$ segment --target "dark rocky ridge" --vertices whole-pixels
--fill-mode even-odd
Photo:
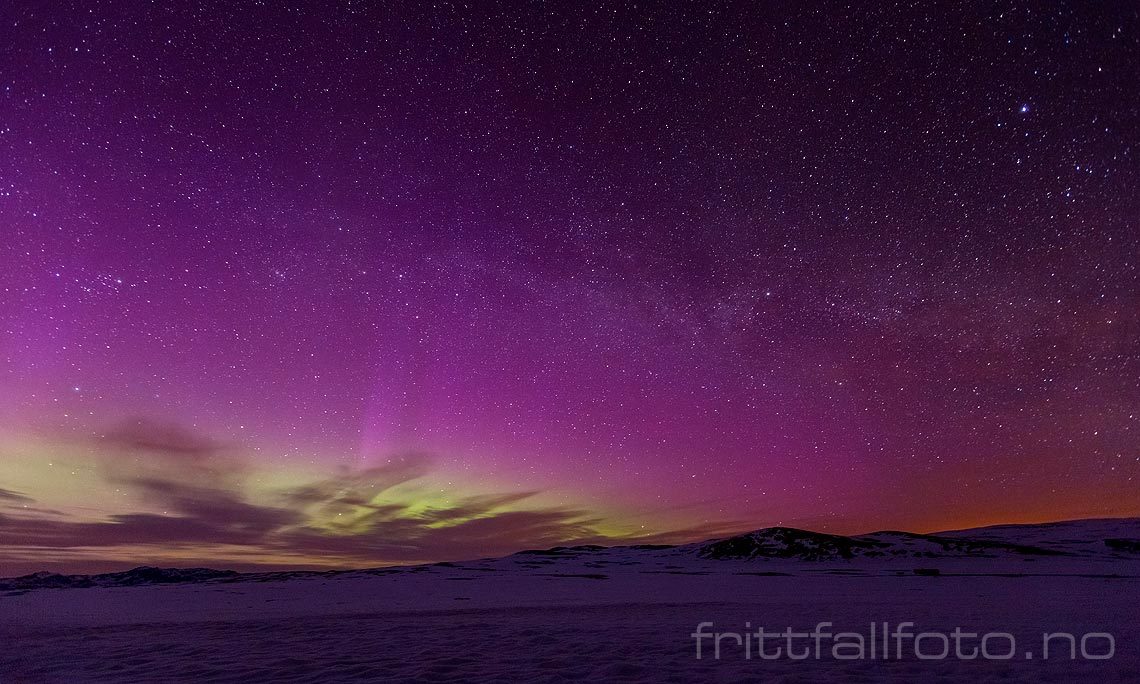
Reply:
[[[838,558],[849,559],[856,555],[887,546],[883,543],[783,527],[772,527],[709,543],[699,548],[698,555],[703,558],[720,559],[781,558],[813,561]]]
[[[0,581],[0,590],[15,590],[39,588],[77,588],[137,586],[159,584],[173,584],[201,582],[215,580],[235,579],[241,576],[239,572],[196,568],[185,569],[169,568],[161,568],[142,566],[123,572],[92,575],[67,575],[45,572],[41,572]]]
[[[1105,545],[1114,551],[1135,554],[1140,554],[1140,539],[1117,539],[1113,538],[1104,540]]]
[[[788,527],[772,527],[705,544],[698,549],[699,557],[714,559],[742,559],[769,558],[813,561],[903,557],[923,558],[970,557],[993,557],[1003,555],[1038,556],[1065,556],[1066,552],[1037,546],[996,541],[891,531],[885,531],[851,537],[813,532]]]

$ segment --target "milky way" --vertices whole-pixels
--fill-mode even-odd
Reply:
[[[116,567],[141,561],[261,565],[355,564],[470,557],[565,541],[686,540],[779,523],[847,533],[885,527],[926,530],[990,523],[1140,513],[1140,16],[1128,4],[851,8],[811,3],[705,3],[643,7],[570,3],[387,4],[163,3],[15,3],[0,14],[0,539],[0,569]]]

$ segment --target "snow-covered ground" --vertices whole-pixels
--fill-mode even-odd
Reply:
[[[518,554],[500,559],[329,575],[266,575],[213,578],[142,573],[80,581],[91,588],[32,588],[76,581],[45,577],[0,585],[0,682],[171,681],[547,680],[696,681],[1140,681],[1140,554],[1127,542],[1140,540],[1140,520],[990,528],[925,537],[889,532],[850,538],[774,529],[719,542],[668,548],[576,548]],[[753,639],[748,651],[722,636],[720,659],[715,658],[713,633],[782,632],[811,633],[819,623],[830,623],[820,632],[857,632],[864,641],[863,660],[836,660],[830,637],[793,636],[792,652],[807,659],[788,658],[786,637],[767,637],[765,652],[780,658],[760,659]],[[947,659],[917,659],[912,638],[892,636],[902,623],[909,634],[927,633],[920,652],[938,656],[945,636],[960,628],[962,652],[969,656],[985,633],[1008,633],[1014,640],[1011,660],[956,659],[953,639]],[[1078,643],[1076,660],[1065,638],[1054,638],[1049,660],[1042,658],[1042,633],[1071,632]],[[1010,652],[1009,638],[995,635],[987,643],[991,656]],[[1087,656],[1082,658],[1078,642],[1084,635]]]

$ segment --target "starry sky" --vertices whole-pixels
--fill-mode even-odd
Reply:
[[[567,542],[689,541],[778,523],[846,534],[886,528],[926,531],[993,523],[1140,514],[1140,10],[1132,3],[885,3],[856,8],[823,2],[697,3],[36,2],[15,0],[0,11],[0,576],[47,568],[86,571],[150,564],[240,567],[354,566],[478,557]]]

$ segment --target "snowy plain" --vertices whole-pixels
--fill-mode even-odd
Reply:
[[[159,571],[100,578],[25,578],[0,584],[0,682],[167,681],[267,682],[410,681],[751,681],[1140,682],[1140,536],[1140,520],[1129,519],[964,530],[931,536],[894,533],[840,537],[774,528],[722,541],[673,547],[575,547],[525,552],[498,559],[338,573],[289,573],[215,577],[165,576]],[[792,651],[809,657],[763,659],[726,637],[716,658],[712,633],[778,632],[811,633],[822,622],[827,633],[877,634],[879,650],[866,649],[863,659],[838,660],[825,637],[817,658],[812,637],[796,637]],[[1009,659],[918,658],[912,636],[882,639],[883,622],[912,634],[1008,634],[989,642],[989,652]],[[1085,637],[1087,657],[1063,639],[1050,642],[1054,652],[1043,658],[1042,634],[1062,632]],[[926,637],[922,655],[940,654],[940,638]],[[768,639],[767,655],[787,645],[786,639]],[[963,642],[967,654],[979,644],[977,638]],[[87,588],[49,588],[70,582]]]

